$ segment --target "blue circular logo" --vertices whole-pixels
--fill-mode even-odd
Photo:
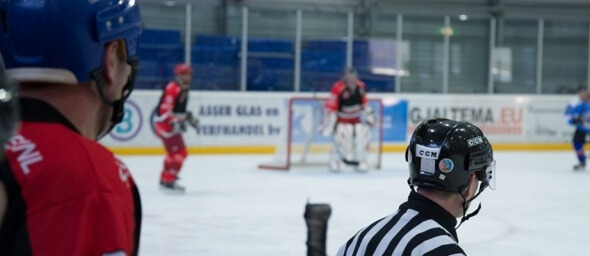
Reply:
[[[120,141],[128,141],[132,139],[138,135],[142,127],[143,120],[142,113],[138,105],[134,102],[130,100],[126,100],[124,108],[124,117],[121,123],[115,126],[113,130],[108,134],[114,139]]]
[[[443,158],[439,163],[439,169],[444,173],[448,173],[452,171],[454,167],[454,164],[452,160],[448,158]]]

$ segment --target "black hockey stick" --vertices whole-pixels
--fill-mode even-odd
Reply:
[[[353,166],[357,166],[359,165],[359,161],[353,160],[349,160],[343,157],[342,158],[342,162],[346,164],[347,165]]]

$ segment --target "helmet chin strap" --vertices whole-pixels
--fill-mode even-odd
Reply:
[[[96,136],[97,140],[101,139],[112,130],[115,126],[117,124],[122,120],[124,113],[123,107],[125,99],[113,100],[108,99],[104,94],[104,87],[105,83],[104,78],[100,70],[96,70],[92,72],[92,77],[94,78],[97,88],[98,92],[103,103],[111,107],[113,107],[113,111],[112,115],[110,119],[111,124],[106,132],[98,131],[98,134]]]
[[[469,214],[466,214],[466,213],[468,209],[468,204],[476,198],[482,193],[486,186],[486,185],[482,184],[478,192],[475,196],[468,200],[467,201],[463,193],[459,190],[459,193],[463,199],[462,207],[463,209],[463,216],[461,220],[456,228],[457,229],[466,221],[472,217],[478,214],[481,208],[481,202],[478,206],[476,210]],[[416,192],[415,188],[411,185],[410,180],[409,178],[407,182],[409,186],[412,191]]]
[[[104,132],[99,131],[99,132],[96,136],[98,140],[102,139],[106,135],[111,132],[114,127],[123,120],[124,114],[124,105],[126,100],[129,96],[134,86],[134,79],[137,72],[138,67],[138,63],[137,58],[133,58],[131,62],[132,71],[127,82],[124,86],[122,90],[122,97],[116,100],[111,100],[107,98],[104,94],[104,88],[105,82],[104,77],[102,74],[102,70],[98,69],[91,72],[91,75],[95,82],[97,87],[97,89],[103,103],[113,108],[112,115],[110,119],[111,123],[109,128]]]
[[[459,193],[463,199],[463,205],[462,203],[463,212],[463,217],[462,217],[460,222],[456,228],[457,229],[466,221],[470,219],[472,217],[478,214],[481,209],[481,203],[479,203],[478,208],[469,214],[466,214],[466,213],[468,209],[468,204],[476,198],[482,193],[485,188],[485,184],[482,184],[478,192],[475,196],[468,200],[467,201],[463,193]]]

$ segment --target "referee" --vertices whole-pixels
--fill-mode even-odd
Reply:
[[[365,227],[340,248],[337,255],[451,255],[466,255],[458,244],[458,239],[456,231],[457,218],[462,218],[459,224],[478,213],[481,205],[472,213],[465,215],[470,202],[488,187],[495,189],[495,165],[491,146],[479,128],[468,122],[461,122],[445,119],[432,119],[422,123],[416,128],[406,152],[406,160],[409,164],[410,176],[408,182],[412,190],[407,201],[400,206],[398,211]]]

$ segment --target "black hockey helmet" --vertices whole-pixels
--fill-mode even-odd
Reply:
[[[418,125],[411,138],[410,143],[406,151],[406,160],[409,165],[410,178],[408,182],[411,186],[428,187],[452,193],[464,194],[471,173],[474,172],[481,183],[479,192],[483,191],[486,187],[495,188],[495,164],[492,147],[487,139],[479,128],[468,122],[462,122],[440,118],[425,121]]]

